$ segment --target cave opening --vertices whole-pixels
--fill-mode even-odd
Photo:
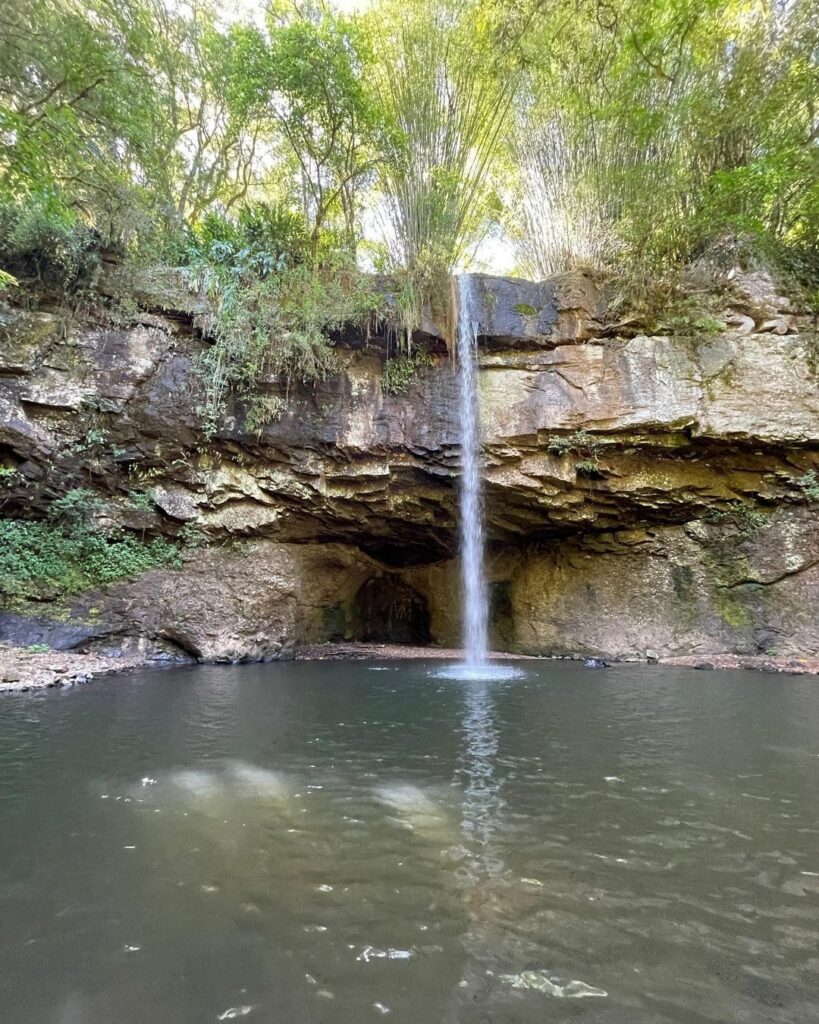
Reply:
[[[360,641],[420,645],[427,644],[431,641],[429,609],[425,597],[393,573],[367,579],[357,592],[355,601],[356,631]]]

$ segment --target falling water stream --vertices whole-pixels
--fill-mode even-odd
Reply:
[[[460,499],[460,530],[463,601],[463,623],[464,658],[467,668],[478,669],[485,665],[487,657],[487,592],[484,568],[484,540],[482,518],[480,424],[477,385],[477,345],[478,327],[474,281],[470,274],[462,274],[457,277],[458,299],[456,340],[458,366],[462,472]]]

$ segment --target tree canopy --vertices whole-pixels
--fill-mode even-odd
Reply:
[[[242,21],[216,0],[19,0],[0,15],[0,266],[14,273],[10,252],[43,225],[59,233],[74,225],[135,258],[181,262],[219,227],[229,244],[253,221],[259,250],[265,222],[275,236],[285,221],[290,259],[320,262],[328,252],[344,252],[381,269],[418,275],[468,264],[486,231],[502,232],[513,241],[521,272],[540,275],[579,265],[605,271],[639,266],[658,273],[730,243],[749,259],[767,259],[815,287],[819,269],[819,10],[813,0],[380,0],[359,13],[347,15],[323,0],[264,0]]]

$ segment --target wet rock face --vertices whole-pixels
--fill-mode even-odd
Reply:
[[[770,512],[751,522],[734,514],[712,521],[697,520],[683,525],[606,532],[495,552],[488,560],[491,592],[504,594],[507,603],[492,601],[492,639],[497,648],[529,654],[658,659],[695,653],[702,656],[730,652],[744,655],[807,656],[819,647],[819,625],[816,614],[819,598],[819,517],[807,508],[794,507]],[[430,602],[432,633],[444,643],[457,644],[459,625],[457,609],[458,566],[452,561],[408,569],[407,578]]]
[[[759,280],[736,280],[724,334],[708,338],[608,337],[600,289],[577,275],[538,283],[480,276],[481,403],[486,459],[486,512],[497,643],[519,651],[621,656],[708,650],[819,649],[818,631],[806,609],[815,601],[816,559],[805,561],[818,527],[811,473],[819,470],[819,403],[815,339],[780,297]],[[455,378],[446,355],[438,354],[405,396],[382,391],[382,358],[376,343],[339,349],[340,372],[313,392],[293,395],[283,417],[258,435],[247,433],[242,407],[233,408],[212,443],[201,437],[195,362],[204,342],[191,327],[201,301],[172,282],[140,282],[138,296],[145,312],[129,327],[74,326],[67,331],[59,313],[3,310],[0,316],[0,464],[16,471],[1,482],[2,515],[42,515],[50,500],[74,486],[92,487],[105,501],[108,520],[151,535],[197,528],[218,544],[251,541],[247,553],[211,548],[195,552],[181,571],[160,570],[71,605],[77,644],[137,636],[197,658],[233,660],[286,656],[294,642],[362,638],[396,640],[406,624],[407,641],[421,640],[428,612],[431,640],[450,643],[457,639],[456,535],[459,430]],[[757,533],[731,525],[750,509]],[[772,317],[789,317],[785,334],[766,326]],[[743,555],[725,578],[725,559]]]

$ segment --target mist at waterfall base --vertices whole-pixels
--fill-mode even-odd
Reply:
[[[461,438],[460,535],[460,560],[462,591],[463,640],[463,662],[437,670],[440,677],[475,681],[508,679],[520,675],[520,669],[488,660],[488,601],[485,571],[485,543],[483,523],[482,464],[479,399],[477,382],[479,317],[474,278],[467,273],[457,276],[456,329],[456,350]]]

